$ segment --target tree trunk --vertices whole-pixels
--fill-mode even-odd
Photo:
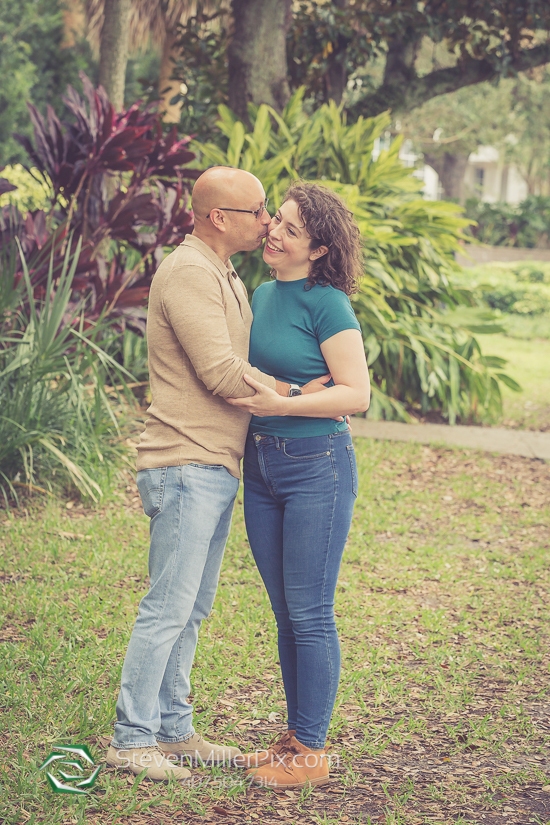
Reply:
[[[326,100],[333,100],[339,106],[342,101],[342,98],[347,85],[347,74],[344,62],[336,59],[330,61],[328,71],[325,77],[325,96]]]
[[[172,104],[170,102],[178,93],[180,89],[181,81],[172,79],[174,67],[174,60],[179,53],[176,47],[177,37],[176,33],[167,30],[162,48],[162,53],[160,70],[159,91],[162,99],[159,108],[161,112],[164,112],[164,122],[171,123],[179,123],[181,117],[182,101]]]
[[[422,40],[418,39],[418,35],[411,29],[407,28],[402,37],[389,40],[383,79],[384,85],[393,85],[406,84],[416,77],[415,68],[416,57]]]
[[[131,0],[105,0],[104,13],[104,20],[101,34],[100,45],[99,79],[116,111],[122,111],[124,104],[125,77],[128,54],[129,24],[131,5]]]
[[[445,198],[464,204],[464,179],[469,155],[455,154],[445,152],[441,155],[434,155],[425,151],[424,156],[425,162],[433,168],[438,174]]]
[[[228,49],[229,105],[240,118],[248,123],[248,102],[258,105],[264,103],[271,106],[278,111],[282,111],[290,95],[287,77],[286,34],[291,21],[292,0],[231,0],[234,20],[234,35]]]
[[[331,99],[339,106],[342,100],[347,84],[348,79],[345,61],[345,51],[348,44],[342,36],[339,36],[336,43],[332,43],[333,50],[329,56],[328,67],[324,80],[325,84],[325,99],[327,103]],[[332,0],[332,5],[342,10],[346,9],[349,4],[349,0]]]

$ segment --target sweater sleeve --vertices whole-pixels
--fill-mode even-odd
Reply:
[[[254,390],[242,379],[245,373],[272,389],[276,387],[275,379],[255,368],[234,353],[228,329],[221,287],[215,276],[200,267],[187,266],[184,273],[173,271],[164,288],[162,303],[164,313],[181,345],[191,362],[198,377],[212,394],[224,397],[242,397],[254,395]]]

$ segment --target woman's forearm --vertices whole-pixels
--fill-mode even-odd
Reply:
[[[271,416],[294,416],[320,418],[333,418],[367,410],[370,399],[370,386],[367,371],[364,379],[359,386],[351,386],[344,383],[336,384],[332,387],[290,398],[282,396],[249,376],[245,374],[243,379],[256,391],[254,396],[224,399],[227,403],[244,411],[260,417]]]
[[[370,387],[351,387],[340,384],[326,389],[321,392],[281,399],[281,415],[322,418],[331,418],[335,416],[358,413],[367,410],[370,402]]]

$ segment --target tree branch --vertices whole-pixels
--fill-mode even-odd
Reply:
[[[478,60],[472,58],[454,67],[438,70],[421,77],[416,75],[410,76],[406,84],[402,79],[383,83],[376,91],[360,100],[348,113],[353,117],[371,117],[389,109],[395,112],[406,112],[418,107],[433,97],[453,92],[463,87],[494,79],[499,76],[498,67],[488,59]],[[520,52],[510,60],[510,70],[517,72],[524,71],[550,62],[550,40],[548,42]]]

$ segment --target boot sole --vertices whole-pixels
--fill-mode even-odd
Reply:
[[[106,766],[114,769],[118,771],[122,771],[131,774],[136,777],[142,772],[141,771],[136,773],[128,767],[107,762],[106,761]],[[142,779],[155,782],[168,782],[170,777],[161,778],[157,778],[146,774]],[[175,780],[182,783],[188,783],[193,781],[193,774],[190,773],[189,776],[178,778]]]
[[[163,752],[168,759],[171,756],[175,756],[180,760],[184,760],[192,767],[208,766],[227,767],[234,767],[233,763],[233,759],[239,757],[235,757],[229,760],[228,759],[222,760],[204,760],[193,755],[186,753],[176,754],[172,752],[163,750]]]

